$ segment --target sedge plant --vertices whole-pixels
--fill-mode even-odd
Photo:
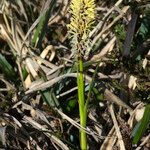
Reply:
[[[84,68],[83,63],[89,52],[89,47],[90,43],[89,34],[92,28],[95,18],[95,5],[94,0],[73,0],[71,1],[70,10],[71,16],[70,23],[68,26],[71,39],[72,51],[77,62],[77,77],[78,95],[79,111],[80,121],[80,125],[84,128],[86,128],[87,112],[87,110],[88,100],[85,100],[85,93]],[[80,132],[80,146],[82,150],[86,150],[87,148],[87,138],[85,130],[81,129]]]

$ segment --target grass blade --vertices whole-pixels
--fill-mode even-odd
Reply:
[[[15,81],[16,80],[15,73],[12,66],[10,64],[3,55],[0,54],[0,70],[2,70],[2,71],[6,77],[12,81]]]
[[[142,119],[138,129],[137,130],[137,131],[134,136],[133,140],[133,144],[137,144],[146,130],[150,119],[150,104],[148,104],[145,109],[145,111]]]
[[[36,47],[40,48],[42,41],[42,40],[45,35],[47,27],[48,21],[51,15],[51,13],[55,3],[55,0],[52,0],[50,4],[49,9],[45,12],[43,16],[41,16],[41,18],[37,27],[34,35],[32,40],[32,44],[35,48]]]

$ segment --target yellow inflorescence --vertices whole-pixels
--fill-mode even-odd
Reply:
[[[72,0],[70,8],[71,15],[72,15],[70,20],[70,24],[67,26],[70,28],[70,32],[72,36],[75,41],[80,43],[82,40],[83,44],[87,39],[90,31],[95,19],[95,5],[94,0]]]

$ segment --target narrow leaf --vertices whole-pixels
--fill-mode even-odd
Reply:
[[[42,40],[45,35],[47,27],[48,22],[51,15],[51,13],[55,3],[55,0],[52,0],[50,4],[49,9],[45,12],[43,16],[41,16],[39,23],[34,34],[32,41],[32,45],[35,47],[36,47],[40,48],[42,41]]]
[[[0,70],[2,70],[3,74],[9,79],[13,81],[15,81],[16,80],[15,73],[12,66],[10,64],[3,55],[0,54]]]
[[[133,139],[133,144],[137,144],[146,130],[149,122],[150,120],[150,104],[148,104],[145,109],[145,111],[143,117],[141,121],[141,125],[140,123],[139,127],[136,132]]]

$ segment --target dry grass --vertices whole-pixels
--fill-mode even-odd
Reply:
[[[40,0],[27,1],[29,0],[16,1],[2,0],[0,3],[0,50],[1,54],[0,59],[0,133],[0,148],[9,149],[35,149],[39,150],[50,149],[75,149],[79,149],[78,129],[80,129],[77,105],[77,87],[75,78],[77,77],[76,71],[76,63],[72,56],[71,48],[69,42],[67,27],[70,15],[68,10],[70,1],[66,0]],[[88,134],[88,141],[89,149],[112,150],[110,149],[131,150],[132,148],[131,132],[139,120],[136,116],[142,116],[143,112],[137,110],[144,110],[145,106],[149,101],[150,97],[149,93],[150,81],[149,75],[150,71],[149,66],[150,63],[149,58],[150,54],[149,47],[149,36],[143,38],[140,45],[144,52],[138,48],[136,39],[138,36],[142,20],[147,14],[146,7],[148,2],[137,1],[137,4],[125,3],[122,0],[116,1],[96,1],[97,10],[95,28],[91,31],[90,36],[92,42],[90,54],[88,60],[84,63],[86,70],[85,74],[86,84],[86,92],[87,92],[97,63],[100,62],[90,102],[86,133]],[[146,132],[140,142],[134,148],[135,150],[150,148],[149,141],[149,133]],[[138,11],[136,15],[135,7]],[[141,11],[144,6],[145,10]],[[140,55],[139,59],[136,57]]]

